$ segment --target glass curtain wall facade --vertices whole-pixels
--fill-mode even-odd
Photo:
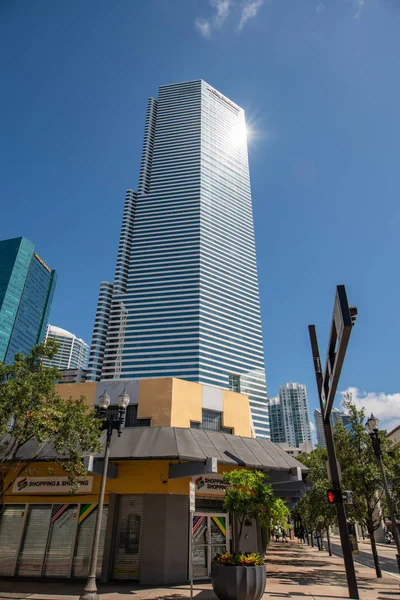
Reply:
[[[249,395],[256,436],[269,438],[269,428],[251,196],[244,110],[202,80],[159,87],[158,100],[151,98],[148,103],[138,193],[128,190],[126,199],[114,284],[103,282],[101,295],[102,305],[98,307],[89,362],[89,376],[94,379],[174,377],[242,392]],[[110,315],[104,319],[106,309]]]
[[[283,416],[282,404],[279,395],[268,399],[269,416],[270,428],[270,438],[272,442],[277,443],[286,443],[286,435]]]
[[[297,383],[287,383],[279,387],[279,396],[282,412],[285,435],[285,442],[292,447],[299,447],[301,443],[307,442],[311,443],[312,439],[310,418],[306,387],[305,385]]]
[[[47,324],[57,278],[55,271],[50,269],[34,251],[34,245],[27,239],[20,237],[0,242],[0,361],[12,363],[16,352],[29,353],[33,346],[44,339]]]
[[[89,350],[88,344],[83,340],[77,337],[73,334],[61,328],[50,325],[47,325],[45,340],[51,339],[55,341],[59,344],[59,349],[52,360],[46,359],[43,361],[46,366],[51,366],[60,369],[86,369]]]
[[[317,441],[319,446],[326,448],[326,444],[325,437],[322,414],[320,409],[314,409],[314,418],[316,429]],[[344,427],[349,427],[350,423],[350,416],[341,411],[333,406],[331,413],[330,419],[332,427],[335,427],[337,423],[342,423]]]

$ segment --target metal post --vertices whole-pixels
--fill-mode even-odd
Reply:
[[[353,559],[352,550],[349,537],[345,509],[342,503],[336,504],[339,529],[340,535],[344,562],[348,586],[349,598],[359,600],[359,595]],[[330,418],[330,414],[328,417],[323,419],[324,430],[332,485],[333,488],[340,489],[340,478],[332,432]],[[309,333],[314,364],[315,373],[322,416],[325,412],[323,382],[323,377],[319,349],[315,325],[309,325]]]
[[[110,425],[107,429],[107,438],[105,450],[103,471],[102,475],[97,512],[95,528],[90,563],[89,572],[83,594],[80,596],[80,600],[100,600],[97,592],[96,577],[97,564],[99,544],[101,529],[102,517],[108,466],[110,450],[110,446],[113,429]]]
[[[400,538],[399,531],[397,525],[395,512],[388,485],[381,452],[377,456],[377,460],[380,470],[384,488],[390,516],[392,523],[392,528],[395,541],[397,549],[397,563],[400,573]],[[380,434],[376,433],[378,439],[378,435]],[[379,442],[380,445],[380,439]]]
[[[193,600],[193,518],[195,510],[195,485],[193,481],[190,481],[189,484],[189,569],[190,591],[190,596],[191,600]]]
[[[189,514],[189,565],[190,587],[190,596],[191,600],[193,600],[193,515],[193,511],[190,511]]]
[[[349,537],[346,514],[344,504],[338,503],[336,505],[339,529],[344,562],[345,566],[349,592],[349,597],[358,600],[359,596],[353,558],[352,549]],[[331,475],[332,487],[340,490],[340,479],[337,462],[333,438],[331,426],[330,422],[324,424],[326,444]]]

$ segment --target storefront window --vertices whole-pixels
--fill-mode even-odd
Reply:
[[[81,504],[78,518],[79,522],[77,536],[75,552],[73,562],[72,577],[81,578],[87,577],[89,570],[89,565],[97,514],[97,505],[89,504]],[[98,577],[101,575],[101,571],[104,547],[108,510],[108,506],[104,504],[103,509],[102,522],[100,536],[99,548],[96,573]]]
[[[6,505],[3,509],[0,519],[0,576],[13,576],[23,528],[26,505]]]
[[[17,575],[19,576],[42,577],[43,560],[46,549],[49,527],[52,514],[52,505],[30,505],[28,508],[28,514],[20,553],[18,558]]]
[[[44,563],[43,576],[48,577],[57,577],[66,578],[70,576],[70,572],[77,524],[77,513],[78,506],[75,504],[57,504],[53,505],[48,544]]]

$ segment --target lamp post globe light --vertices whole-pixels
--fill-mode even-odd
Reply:
[[[80,600],[99,600],[96,582],[96,574],[99,544],[105,491],[110,450],[112,436],[114,429],[118,431],[118,437],[120,437],[125,421],[126,410],[130,401],[130,397],[125,388],[118,398],[118,415],[117,419],[107,419],[107,410],[111,401],[110,397],[106,390],[98,399],[98,415],[102,422],[101,429],[106,431],[106,442],[103,469],[100,488],[95,528],[90,563],[89,572],[83,594],[80,596]]]
[[[398,567],[400,573],[400,535],[398,530],[394,508],[389,489],[382,458],[382,451],[381,442],[379,434],[379,420],[372,413],[365,425],[365,427],[371,439],[374,452],[380,471],[387,502],[392,525],[393,534],[394,536],[397,549],[397,555],[396,555]]]

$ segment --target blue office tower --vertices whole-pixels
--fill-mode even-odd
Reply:
[[[50,269],[34,251],[34,244],[25,238],[21,237],[0,241],[0,362],[12,363],[16,352],[28,354],[33,347],[44,339],[56,282],[56,272]]]
[[[151,98],[148,103],[138,191],[127,191],[114,283],[102,282],[89,361],[89,376],[96,380],[136,378],[174,377],[242,392],[249,396],[255,432],[260,437],[269,438],[269,428],[260,309],[244,110],[202,80],[159,87],[158,99]]]

